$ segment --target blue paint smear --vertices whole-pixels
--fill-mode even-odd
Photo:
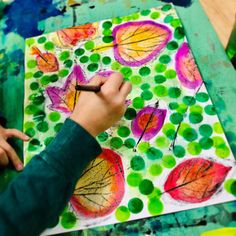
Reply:
[[[186,7],[191,5],[192,1],[193,0],[162,0],[163,2],[172,3],[175,5],[180,6]]]
[[[23,37],[26,38],[42,34],[44,32],[37,29],[38,23],[40,21],[48,18],[54,16],[62,15],[64,13],[59,10],[56,7],[52,2],[52,0],[16,0],[4,9],[4,14],[8,17],[6,21],[6,27],[4,30],[5,34],[12,32],[16,32]]]

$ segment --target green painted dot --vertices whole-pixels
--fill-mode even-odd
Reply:
[[[130,129],[129,128],[125,126],[122,126],[118,128],[117,133],[120,137],[128,137],[130,134]]]
[[[156,18],[157,20],[160,16],[160,13],[158,12],[154,12],[152,13],[151,13],[150,17],[155,20]]]
[[[164,64],[168,64],[171,60],[170,56],[168,55],[162,55],[159,59],[160,63]]]
[[[46,41],[46,37],[43,36],[41,37],[37,40],[39,44],[45,43]]]
[[[101,57],[100,54],[96,53],[95,53],[91,55],[90,58],[91,61],[96,63],[97,61],[98,63]]]
[[[161,73],[165,71],[166,69],[166,65],[161,63],[158,63],[157,65],[156,63],[155,70],[157,73]]]
[[[62,52],[61,52],[59,56],[59,60],[63,61],[69,58],[70,56],[70,52],[68,51],[64,51]]]
[[[235,197],[236,195],[236,179],[234,179],[230,178],[232,179],[227,179],[224,183],[224,187],[227,192],[234,195]]]
[[[149,83],[145,83],[143,84],[139,87],[143,90],[147,90],[151,87]]]
[[[134,13],[131,15],[132,19],[132,20],[136,20],[139,19],[139,13]]]
[[[29,60],[27,63],[27,67],[31,69],[35,68],[37,65],[37,64],[36,60]]]
[[[182,114],[185,114],[188,108],[189,107],[185,104],[179,104],[178,109],[177,107],[176,111]]]
[[[69,70],[67,69],[63,69],[58,72],[59,77],[64,77],[68,75],[69,74]]]
[[[148,149],[146,153],[145,153],[148,159],[153,160],[161,159],[163,155],[162,151],[153,147],[152,147]]]
[[[30,89],[33,90],[37,90],[39,88],[39,84],[36,82],[34,82],[30,84]]]
[[[164,19],[165,24],[166,23],[170,23],[173,19],[173,16],[169,15],[167,15]]]
[[[164,167],[168,168],[172,168],[176,165],[176,161],[174,157],[171,155],[164,155],[162,159],[162,163]]]
[[[139,97],[137,97],[133,99],[132,103],[134,108],[139,109],[140,109],[144,107],[144,102],[143,98]]]
[[[176,157],[180,158],[184,157],[186,152],[185,151],[184,147],[183,147],[179,145],[175,145],[173,149],[173,152]]]
[[[44,44],[45,51],[46,50],[53,50],[54,49],[54,45],[52,41],[51,43],[50,41]]]
[[[27,40],[26,38],[26,43],[28,47],[31,47],[35,42],[34,38],[28,38]]]
[[[216,111],[214,106],[212,105],[207,105],[204,109],[204,112],[205,110],[206,114],[211,115],[216,115]]]
[[[183,115],[181,113],[175,112],[177,113],[174,113],[170,115],[170,119],[171,123],[175,124],[176,125],[182,122],[183,120]]]
[[[148,195],[151,194],[154,189],[154,185],[153,185],[152,181],[151,181],[147,179],[143,179],[143,181],[142,179],[139,185],[139,189],[140,193],[144,195]]]
[[[114,40],[113,36],[104,36],[102,39],[104,43],[110,43]]]
[[[164,97],[168,95],[168,91],[167,87],[162,85],[157,85],[159,86],[154,87],[153,91],[156,96],[160,97]]]
[[[217,148],[223,146],[225,146],[225,141],[222,137],[218,136],[214,136],[213,138],[212,136],[213,142],[213,146]]]
[[[100,133],[97,137],[100,142],[105,142],[108,138],[109,136],[107,132],[104,132]]]
[[[94,42],[92,41],[87,41],[84,46],[86,50],[92,50],[94,47]]]
[[[142,175],[138,173],[133,172],[131,173],[127,176],[127,181],[128,185],[132,187],[136,187],[139,186],[140,183],[142,179]]]
[[[150,175],[154,176],[158,176],[161,175],[161,174],[163,170],[162,166],[158,164],[154,164],[149,167],[149,171]]]
[[[155,83],[156,83],[160,84],[165,82],[166,81],[166,77],[162,75],[156,75],[154,78]]]
[[[52,122],[56,122],[60,120],[61,116],[59,112],[52,112],[49,114],[49,118]]]
[[[170,22],[171,26],[173,26],[175,28],[179,27],[180,25],[181,27],[181,23],[179,19],[174,19]]]
[[[165,71],[165,77],[168,79],[172,79],[176,78],[176,71],[172,69],[168,69],[170,70]]]
[[[176,130],[175,132],[175,127],[174,125],[170,123],[166,123],[163,127],[162,130],[163,132],[167,137],[168,138],[171,140],[173,140],[175,136]]]
[[[119,70],[121,68],[121,64],[116,61],[114,62],[113,62],[111,66],[112,70]]]
[[[28,99],[31,101],[32,101],[33,104],[38,105],[42,104],[45,100],[45,98],[42,93],[34,93],[30,95]]]
[[[127,148],[131,149],[135,147],[136,143],[134,139],[133,138],[129,138],[125,140],[124,144]]]
[[[135,171],[139,171],[144,169],[145,167],[145,163],[144,159],[140,156],[135,156],[131,159],[130,164],[131,168]]]
[[[107,56],[106,56],[102,58],[102,63],[105,65],[109,65],[111,62],[111,58]]]
[[[207,137],[204,137],[200,139],[199,142],[200,145],[202,149],[206,150],[210,149],[213,145],[213,140],[212,139]]]
[[[199,132],[202,136],[206,137],[210,137],[212,135],[213,131],[211,126],[207,124],[204,124],[199,127]]]
[[[47,137],[44,141],[45,146],[47,146],[53,141],[54,137]]]
[[[29,79],[33,77],[33,73],[32,72],[28,72],[26,73],[25,74],[25,79]]]
[[[183,99],[183,103],[187,105],[187,106],[191,106],[195,104],[196,102],[195,98],[191,96],[184,96]]]
[[[108,36],[112,35],[112,30],[110,29],[104,29],[102,33],[104,36]]]
[[[29,141],[28,147],[28,151],[32,152],[37,150],[39,148],[40,144],[39,140],[37,139],[33,139]]]
[[[30,121],[26,121],[28,122],[25,122],[24,127],[26,129],[33,128],[35,125],[35,123]]]
[[[66,229],[70,229],[74,227],[76,223],[77,219],[76,220],[76,215],[72,212],[67,212],[63,214],[62,213],[61,219],[61,223],[62,227]]]
[[[169,103],[169,108],[172,110],[176,110],[179,106],[180,105],[176,102],[173,102]]]
[[[131,212],[135,214],[140,213],[142,210],[144,206],[144,205],[141,199],[137,198],[133,198],[131,199],[130,199],[128,203],[128,207],[130,211]]]
[[[33,77],[36,78],[40,78],[43,74],[43,72],[42,71],[38,71],[34,73]]]
[[[73,61],[70,59],[66,60],[65,59],[64,63],[63,63],[66,68],[70,68],[73,64]]]
[[[110,21],[105,21],[102,25],[103,28],[108,29],[106,28],[111,28],[112,26],[112,22]]]
[[[39,111],[33,114],[33,120],[38,121],[36,122],[41,122],[45,119],[46,115],[46,113],[44,111],[40,110]]]
[[[83,63],[87,63],[89,61],[89,57],[87,56],[83,56],[80,58],[80,62]]]
[[[48,131],[49,127],[48,128],[48,123],[44,121],[39,123],[38,123],[36,127],[38,131],[44,133]]]
[[[194,105],[190,107],[190,112],[202,113],[203,109],[201,106],[197,105]]]
[[[151,72],[150,68],[145,66],[145,67],[140,68],[139,71],[140,76],[148,76]]]
[[[216,148],[215,153],[218,157],[222,158],[226,158],[230,156],[230,149],[225,145],[221,145],[221,146]]]
[[[178,43],[176,41],[172,41],[167,44],[167,49],[170,50],[176,50],[178,47]]]
[[[159,215],[163,212],[164,208],[164,206],[162,202],[161,202],[159,198],[151,198],[150,200],[149,198],[148,205],[148,210],[151,215]]]
[[[146,153],[150,147],[150,144],[147,142],[140,142],[137,147],[139,152],[142,153]]]
[[[32,104],[28,105],[25,107],[25,112],[27,115],[31,115],[34,114],[39,111],[38,107]]]
[[[209,99],[209,95],[207,93],[201,92],[199,93],[197,93],[196,96],[196,100],[199,102],[207,102]]]
[[[133,120],[135,118],[137,114],[135,109],[131,108],[127,108],[126,113],[125,111],[124,117],[128,120]]]
[[[161,9],[163,11],[168,11],[173,7],[169,4],[164,5]]]
[[[168,93],[169,97],[174,98],[178,98],[181,94],[181,89],[180,89],[176,87],[170,87],[168,91]]]
[[[178,40],[184,38],[185,36],[184,28],[182,27],[177,27],[174,32],[174,37]]]
[[[116,210],[115,215],[116,219],[121,222],[127,221],[130,217],[130,213],[129,209],[125,206],[119,206]]]
[[[135,75],[130,77],[130,81],[133,85],[137,85],[141,83],[142,81],[142,77],[138,75]]]
[[[158,136],[155,141],[157,147],[161,148],[165,148],[169,146],[170,144],[169,140],[165,137],[163,136]]]
[[[187,147],[187,151],[192,155],[198,155],[200,154],[202,150],[201,145],[197,142],[192,142],[188,144]]]
[[[220,122],[216,122],[215,124],[214,122],[213,128],[214,132],[218,134],[223,134],[223,130],[221,125]]]
[[[118,17],[117,18],[113,18],[112,21],[113,24],[118,24],[122,23],[122,18]]]
[[[98,70],[98,64],[96,63],[92,63],[88,65],[87,68],[90,72],[94,72]]]
[[[85,52],[86,51],[82,48],[77,48],[79,49],[76,49],[74,53],[77,55],[75,56],[82,56]]]
[[[33,128],[29,128],[25,130],[25,134],[29,136],[29,137],[33,137],[35,134],[36,133],[34,129]]]
[[[122,75],[126,78],[130,77],[132,74],[132,69],[129,67],[122,67],[120,71]]]
[[[189,115],[189,119],[190,123],[197,124],[201,122],[202,122],[203,118],[202,114],[200,113],[195,112],[191,112]]]
[[[54,130],[57,134],[59,132],[63,125],[63,123],[59,123],[54,126]]]
[[[56,82],[59,78],[57,74],[54,74],[50,76],[50,82]],[[65,70],[62,74],[62,76],[64,72],[65,76],[64,74],[65,77],[67,73]]]
[[[189,124],[185,123],[182,122],[180,125],[178,133],[182,136],[183,136],[183,132],[188,128],[192,128],[191,127]]]
[[[150,14],[151,10],[144,10],[139,13],[143,16],[146,16]]]
[[[189,142],[196,140],[198,137],[198,135],[196,131],[194,130],[196,129],[191,128],[187,128],[183,131],[183,135],[184,139],[188,141]]]
[[[46,85],[50,83],[51,81],[50,80],[50,76],[44,75],[46,76],[43,76],[40,80],[40,81],[42,85]]]
[[[121,138],[117,137],[112,137],[114,138],[111,138],[110,142],[110,146],[115,149],[117,149],[121,148],[121,147],[123,144],[123,142]]]
[[[146,90],[141,93],[141,97],[145,100],[151,100],[153,97],[153,93],[151,91],[147,90]]]

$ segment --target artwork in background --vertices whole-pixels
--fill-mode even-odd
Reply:
[[[184,34],[184,30],[172,6],[168,4],[160,8],[155,8],[130,15],[62,30],[26,40],[25,77],[25,115],[24,126],[25,132],[33,138],[24,148],[26,163],[48,145],[62,126],[64,121],[72,112],[79,97],[79,93],[75,88],[77,84],[86,84],[97,74],[107,77],[115,71],[121,72],[133,85],[133,89],[127,100],[127,108],[123,119],[108,130],[98,135],[97,139],[103,148],[102,154],[92,161],[77,183],[74,193],[57,226],[47,232],[49,234],[126,221],[234,200],[229,187],[232,176],[236,176],[235,163],[214,108],[205,87]]]

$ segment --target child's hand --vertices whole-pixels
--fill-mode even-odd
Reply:
[[[20,131],[16,129],[6,129],[1,126],[0,127],[0,167],[5,167],[9,164],[9,160],[10,160],[16,169],[20,171],[21,170],[23,169],[23,165],[20,159],[13,148],[10,145],[7,141],[7,139],[14,137],[18,138],[24,141],[28,141],[29,139],[29,137]]]
[[[78,102],[70,118],[78,123],[88,131],[91,135],[96,136],[100,133],[111,127],[115,123],[122,117],[126,109],[125,102],[127,96],[131,90],[131,83],[123,81],[123,76],[119,73],[113,73],[109,78],[105,78],[97,76],[89,83],[92,85],[101,85],[101,91],[97,93],[91,92],[81,92]]]

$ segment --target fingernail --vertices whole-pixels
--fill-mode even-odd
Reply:
[[[19,170],[19,171],[23,169],[23,164],[21,163],[20,162],[17,166],[17,170]]]
[[[31,138],[29,136],[25,135],[25,139],[29,140]]]

